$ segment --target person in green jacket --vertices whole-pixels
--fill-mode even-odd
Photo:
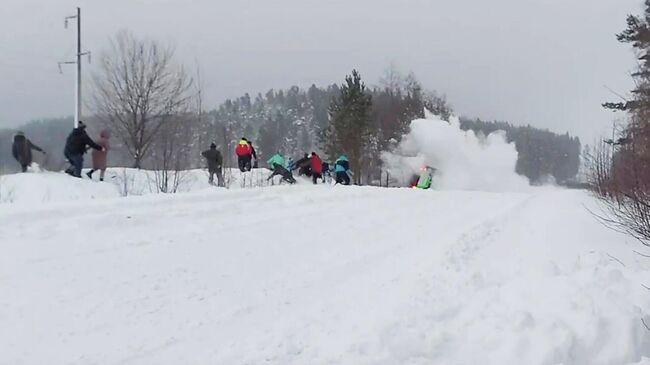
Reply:
[[[273,178],[274,176],[281,175],[284,180],[291,184],[295,183],[296,181],[291,172],[285,168],[285,160],[283,155],[278,152],[267,161],[268,167],[273,172],[267,179],[267,181]]]
[[[274,171],[275,169],[275,165],[279,165],[280,166],[285,167],[285,160],[283,155],[278,152],[279,153],[274,154],[267,162],[268,165],[270,170]]]

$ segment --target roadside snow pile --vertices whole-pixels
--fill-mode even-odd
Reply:
[[[304,184],[300,186],[238,190],[211,189],[171,195],[166,194],[30,206],[6,205],[0,208],[0,292],[0,364],[307,364],[407,364],[648,365],[650,334],[640,320],[650,323],[650,293],[642,285],[649,285],[650,260],[632,252],[643,246],[601,226],[584,207],[594,208],[594,200],[582,191],[532,188],[525,193],[493,193],[466,191],[431,191]]]
[[[102,199],[118,197],[118,192],[113,185],[107,184],[96,184],[88,180],[76,179],[69,176],[63,173],[45,172],[36,172],[34,173],[23,173],[0,176],[0,203],[40,204],[51,202],[66,202],[80,200]]]
[[[82,179],[73,178],[64,173],[48,172],[35,172],[23,173],[0,176],[0,203],[28,204],[52,202],[64,202],[93,199],[104,199],[124,196],[157,194],[163,191],[183,193],[215,188],[208,183],[208,174],[206,170],[199,169],[167,173],[168,182],[166,186],[162,183],[164,179],[160,172],[127,168],[110,168],[106,171],[105,182],[98,182],[98,172],[94,175],[95,181],[91,181],[85,176],[86,169],[82,175]],[[267,182],[267,177],[272,173],[266,169],[254,169],[250,172],[242,173],[237,169],[225,169],[224,174],[225,185],[230,189],[238,189],[260,187],[280,184],[280,176]],[[300,184],[303,179],[297,179]]]
[[[427,118],[411,121],[410,131],[403,139],[394,153],[384,153],[382,157],[392,176],[402,184],[407,184],[412,175],[418,173],[422,166],[431,166],[437,170],[434,180],[434,188],[441,190],[513,191],[526,191],[529,187],[527,179],[517,174],[515,168],[518,156],[514,144],[507,143],[503,132],[494,132],[486,137],[478,136],[472,131],[464,131],[460,129],[460,123],[458,117],[452,117],[448,123],[427,112]]]

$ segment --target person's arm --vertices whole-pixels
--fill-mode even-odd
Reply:
[[[83,138],[85,142],[85,144],[97,150],[102,151],[104,150],[104,148],[91,139],[85,131],[84,130],[84,134]]]
[[[16,143],[14,142],[12,145],[12,154],[15,159],[18,159],[18,147]]]
[[[256,152],[252,144],[250,144],[252,155],[254,158],[255,159],[257,160],[257,157]]]
[[[38,151],[42,153],[45,153],[43,149],[42,149],[38,146],[32,143],[31,140],[28,140],[28,143],[30,148]]]
[[[207,158],[207,152],[209,151],[203,151],[202,153],[201,151],[201,156],[205,158]]]

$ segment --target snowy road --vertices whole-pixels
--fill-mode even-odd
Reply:
[[[0,208],[0,364],[555,364],[632,364],[650,356],[650,335],[639,320],[650,315],[650,294],[641,284],[650,284],[650,261],[631,252],[642,246],[599,225],[584,207],[594,204],[584,192],[541,189],[526,193],[442,192],[394,189],[297,186],[233,191],[205,191],[172,196],[150,196],[29,206],[5,205]]]

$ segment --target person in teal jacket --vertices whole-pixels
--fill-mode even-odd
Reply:
[[[274,154],[267,162],[267,163],[269,167],[272,171],[275,170],[275,165],[280,165],[278,166],[284,167],[285,165],[285,160],[283,155],[278,152],[279,153]]]
[[[295,183],[296,181],[291,172],[285,168],[285,160],[283,156],[278,152],[270,158],[267,162],[269,169],[274,172],[267,178],[267,181],[273,178],[274,176],[281,175],[284,180],[291,184]]]
[[[348,157],[343,153],[335,162],[335,167],[334,171],[335,171],[336,182],[344,185],[350,185],[350,176],[351,174]]]

